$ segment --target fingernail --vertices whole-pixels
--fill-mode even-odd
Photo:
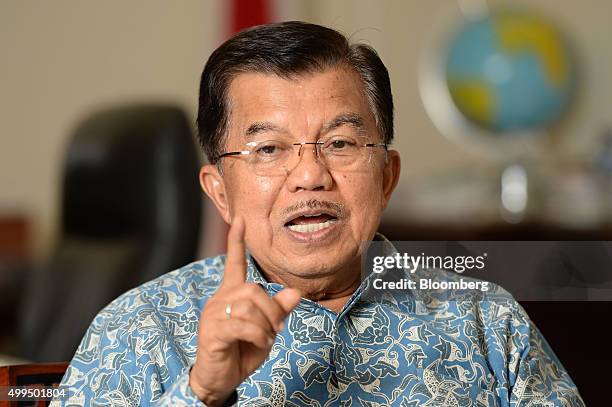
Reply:
[[[281,321],[278,326],[277,332],[281,332],[284,328],[285,324],[284,321]]]
[[[270,346],[274,344],[275,340],[272,338],[268,338],[268,345]]]

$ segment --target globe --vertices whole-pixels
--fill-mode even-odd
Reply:
[[[465,23],[454,38],[450,41],[445,66],[446,83],[452,100],[459,111],[468,121],[493,134],[520,134],[524,131],[545,128],[561,117],[569,105],[575,85],[575,69],[569,48],[563,36],[552,23],[538,16],[518,11],[496,11],[483,18]]]

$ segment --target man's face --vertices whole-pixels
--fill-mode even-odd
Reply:
[[[328,169],[315,154],[313,145],[303,145],[298,159],[298,145],[291,154],[292,167],[280,175],[264,175],[253,169],[247,156],[222,157],[223,175],[218,174],[214,166],[207,166],[201,171],[202,184],[228,223],[237,214],[245,219],[246,227],[245,240],[248,248],[261,267],[268,273],[301,278],[329,277],[340,270],[358,264],[361,245],[372,239],[399,175],[399,156],[391,150],[386,161],[384,147],[365,147],[369,159],[359,166],[343,170]],[[234,78],[229,88],[230,116],[226,152],[245,150],[246,142],[283,139],[295,142],[313,142],[326,137],[349,135],[375,143],[382,142],[358,75],[350,70],[338,68],[287,79],[272,75],[256,73],[243,73]]]

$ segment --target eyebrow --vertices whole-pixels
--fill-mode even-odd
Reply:
[[[365,131],[365,127],[363,118],[359,115],[354,113],[344,113],[337,116],[330,121],[324,125],[322,132],[324,134],[328,132],[336,129],[345,125],[350,125],[357,129],[361,133]]]
[[[338,115],[324,125],[321,133],[324,134],[345,125],[350,125],[357,129],[361,134],[365,129],[364,121],[361,116],[355,113],[343,113]],[[254,122],[246,130],[245,135],[248,140],[253,139],[258,134],[272,131],[273,132],[288,133],[288,131],[271,122],[263,121],[265,122]]]
[[[285,132],[287,131],[271,122],[254,122],[247,129],[245,134],[248,139],[252,138],[256,135],[260,133],[272,131],[281,132]]]

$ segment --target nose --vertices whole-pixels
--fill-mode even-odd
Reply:
[[[297,163],[293,169],[288,169],[287,180],[286,182],[290,192],[297,192],[301,190],[330,190],[333,184],[333,180],[329,171],[325,166],[317,153],[317,146],[314,144],[299,145],[298,157],[296,157]]]

